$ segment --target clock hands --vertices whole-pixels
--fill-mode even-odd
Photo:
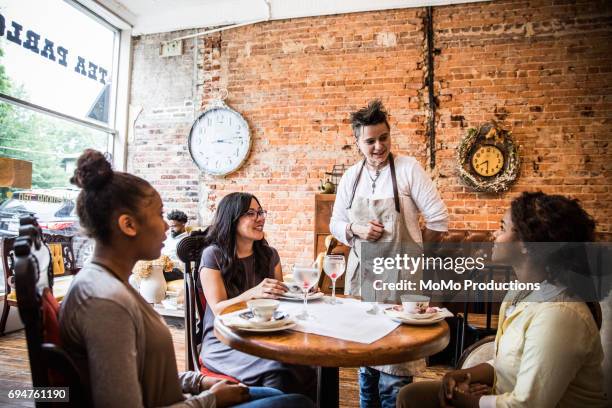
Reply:
[[[489,169],[488,160],[485,161],[481,163],[480,164],[481,167],[486,164],[486,171],[488,172]]]

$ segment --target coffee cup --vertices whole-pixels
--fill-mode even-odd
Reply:
[[[418,313],[422,310],[427,309],[430,302],[430,298],[426,296],[420,295],[402,295],[401,298],[404,313]]]
[[[253,314],[254,318],[253,320],[257,322],[265,322],[270,321],[273,317],[275,312],[278,308],[281,302],[271,299],[255,299],[247,302],[247,306]]]

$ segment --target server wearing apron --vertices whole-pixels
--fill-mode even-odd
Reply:
[[[448,212],[440,197],[435,185],[414,157],[392,156],[390,130],[385,109],[378,99],[351,115],[352,126],[357,145],[364,158],[346,171],[339,184],[330,225],[331,232],[338,240],[351,247],[345,278],[345,294],[360,295],[359,267],[361,260],[361,240],[381,247],[376,250],[376,256],[394,257],[408,246],[421,245],[423,241],[435,241],[448,227]],[[359,373],[361,408],[382,406],[382,408],[395,407],[395,400],[400,388],[412,381],[412,376],[425,368],[425,360],[420,360],[400,364],[372,367],[361,367]],[[423,238],[419,225],[419,214],[423,214],[426,230]]]

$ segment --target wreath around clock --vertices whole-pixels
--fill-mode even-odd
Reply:
[[[520,161],[517,148],[511,137],[511,132],[500,128],[496,123],[489,122],[484,124],[477,128],[469,128],[466,135],[460,143],[457,150],[458,170],[460,178],[468,185],[477,191],[486,192],[500,192],[508,190],[518,176]],[[483,175],[483,172],[474,167],[474,155],[481,151],[490,146],[492,151],[501,151],[503,156],[503,163],[498,171],[494,175],[490,176]]]

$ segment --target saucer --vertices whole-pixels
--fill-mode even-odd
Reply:
[[[255,317],[252,311],[246,311],[242,313],[241,312],[238,316],[252,323],[259,324],[265,323],[282,320],[288,318],[289,314],[285,312],[277,310],[274,314],[273,318],[269,321],[258,321]]]
[[[391,307],[384,309],[384,313],[394,321],[404,324],[415,325],[432,325],[444,320],[447,317],[449,317],[449,313],[444,310],[439,311],[436,313],[428,313],[429,317],[425,318],[421,317],[417,318],[413,317],[415,314],[408,314],[401,312],[395,307]]]
[[[303,293],[301,293],[295,294],[290,292],[286,292],[285,294],[279,297],[279,299],[283,300],[298,301],[303,301],[304,297]],[[325,294],[322,292],[318,292],[314,293],[309,293],[307,296],[307,300],[314,300],[322,298]]]
[[[285,325],[281,326],[271,327],[249,327],[251,328],[243,327],[230,327],[237,330],[248,332],[263,333],[270,332],[274,332],[286,330],[296,327],[297,323],[292,321],[288,321]]]

